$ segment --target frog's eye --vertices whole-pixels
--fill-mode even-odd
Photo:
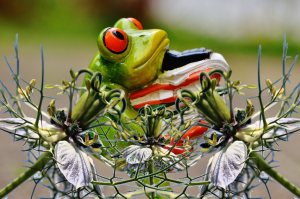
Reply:
[[[129,20],[140,30],[143,30],[143,28],[141,24],[137,19],[133,18],[126,18]]]
[[[103,42],[106,48],[112,52],[116,54],[119,54],[123,52],[127,49],[128,43],[128,39],[126,33],[122,30],[118,28],[109,28],[104,32],[103,37]]]

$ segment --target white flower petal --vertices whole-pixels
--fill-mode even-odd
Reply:
[[[29,142],[35,142],[37,138],[38,140],[39,138],[38,134],[30,130],[24,131],[26,130],[20,129],[16,131],[14,136],[13,134],[12,136],[18,140],[22,139],[26,140],[25,139]]]
[[[68,192],[72,190],[73,186],[72,184],[68,182],[62,173],[57,170],[59,170],[56,165],[54,166],[52,166],[47,172],[49,176],[53,181],[54,184],[58,187],[63,186],[63,191]]]
[[[264,134],[262,138],[266,138],[264,139],[269,138],[271,138],[277,136],[283,135],[287,133],[286,132],[281,130],[277,130],[275,134],[274,131],[275,130],[272,130]],[[282,136],[282,138],[284,138],[287,136]],[[273,141],[273,139],[270,139],[270,141]],[[276,140],[279,138],[274,138]]]
[[[289,130],[293,130],[300,127],[300,118],[282,118],[277,121],[275,122],[277,123],[268,124],[270,123],[278,119],[279,118],[273,117],[271,118],[267,118],[266,121],[267,122],[269,127],[274,126],[276,126],[285,129]],[[250,131],[254,132],[255,131],[262,130],[263,128],[263,121],[261,120],[259,120],[254,123],[243,128],[242,127],[242,131]]]
[[[34,126],[28,123],[25,123],[25,121],[23,119],[19,118],[0,118],[0,128],[4,128],[9,130],[13,130],[21,128],[27,126]],[[32,118],[26,118],[28,117],[24,118],[25,119],[29,121],[29,122],[33,122],[36,120]]]
[[[55,147],[55,156],[57,161],[58,161],[57,165],[59,168],[61,172],[70,183],[74,185],[76,189],[87,186],[91,182],[93,177],[92,172],[91,164],[89,159],[86,153],[83,152],[72,143],[70,143],[66,141],[59,141]]]
[[[46,121],[40,120],[38,126],[39,124],[39,132],[43,137],[46,140],[51,142],[55,142],[64,138],[66,135],[63,130],[63,129],[53,125],[47,123]],[[34,128],[35,118],[25,117],[24,119],[32,123],[26,123],[23,119],[19,118],[0,118],[0,128],[4,128],[8,130],[14,130],[22,128]],[[30,129],[28,135],[32,138],[39,138],[38,134],[31,130]],[[21,134],[24,134],[24,132],[20,131]]]
[[[229,185],[231,191],[236,192],[238,192],[240,190],[240,186],[239,186],[240,184],[243,188],[244,187],[248,184],[249,181],[253,176],[255,174],[253,169],[248,166],[246,166],[237,177],[235,181]]]
[[[282,118],[280,119],[274,123],[273,123],[268,126],[275,126],[285,129],[289,130],[293,130],[300,127],[300,118]],[[278,119],[275,117],[271,117],[273,118],[269,118],[266,120],[267,122],[268,123],[272,122]]]
[[[96,168],[91,157],[88,157],[88,158],[90,162],[91,169],[93,178],[93,181],[99,181],[97,174],[96,176],[97,172]],[[105,198],[104,193],[103,195],[102,189],[100,185],[94,185],[94,187],[99,196],[102,196],[100,197]]]
[[[130,164],[136,164],[143,163],[151,158],[152,154],[152,150],[150,148],[134,145],[130,145],[121,151],[122,153],[122,157],[125,158],[129,165]]]
[[[235,141],[235,142],[227,144],[222,150],[216,153],[213,157],[210,170],[209,171],[209,179],[212,184],[219,187],[223,187],[225,190],[228,185],[234,181],[241,171],[243,169],[244,163],[247,157],[247,149],[245,144],[241,141]]]

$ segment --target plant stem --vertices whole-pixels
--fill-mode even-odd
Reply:
[[[0,191],[0,198],[3,198],[28,179],[38,171],[41,171],[49,161],[50,160],[52,156],[50,152],[45,152],[33,165],[24,172],[21,174],[9,184],[4,188]]]
[[[261,83],[260,78],[261,80],[260,73],[260,63],[261,49],[261,45],[259,45],[258,60],[258,88],[259,90],[258,97],[261,109],[261,114],[264,126],[264,131],[267,126],[267,124],[264,112],[265,109],[263,105],[262,98],[262,94]]]
[[[155,173],[154,172],[154,160],[152,159],[150,159],[148,163],[148,170],[149,174]],[[153,185],[154,183],[154,176],[152,175],[148,178],[150,179],[149,182],[150,180],[150,185]],[[151,199],[154,199],[155,197],[155,192],[151,192]]]
[[[300,197],[300,191],[295,185],[290,182],[274,169],[258,154],[256,152],[252,152],[250,156],[252,157],[252,160],[256,165],[260,171],[264,171],[265,172],[288,190],[295,195],[295,196]]]

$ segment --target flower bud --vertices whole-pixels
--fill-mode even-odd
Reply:
[[[128,164],[126,160],[127,159],[121,158],[117,160],[116,160],[115,164],[117,168],[121,168],[127,165]]]
[[[116,139],[120,139],[121,137],[121,135],[119,131],[116,131],[115,136]]]
[[[245,111],[246,115],[248,116],[252,116],[254,112],[254,107],[249,99],[247,99],[247,105]]]
[[[73,79],[75,79],[75,74],[73,70],[74,69],[70,69],[70,74]]]
[[[21,95],[23,95],[23,93],[21,88],[17,88],[18,93]]]
[[[171,144],[172,140],[171,136],[170,138],[165,141],[165,145],[167,145]]]
[[[121,135],[123,139],[123,140],[127,142],[128,141],[128,137],[129,136],[125,135],[125,133],[121,133]]]
[[[278,92],[278,97],[281,98],[283,93],[284,93],[284,88],[281,88]]]
[[[247,100],[247,104],[248,106],[252,106],[252,104],[250,100],[248,98]]]
[[[183,144],[183,146],[189,145],[188,144],[189,140],[189,136],[187,136]]]
[[[62,84],[65,86],[69,86],[69,84],[66,80],[62,80]]]
[[[274,85],[271,90],[271,94],[273,98],[276,94],[276,87]]]
[[[249,114],[249,116],[252,116],[254,112],[254,107],[253,105],[250,109]]]
[[[28,85],[26,88],[26,94],[29,98],[30,94],[30,87]]]
[[[50,101],[50,106],[56,105],[55,104],[55,99],[52,99],[51,103]]]
[[[111,121],[111,125],[112,125],[114,129],[119,130],[119,129],[115,122]]]
[[[56,114],[55,100],[54,98],[50,103],[49,107],[50,107],[52,115],[51,116]],[[49,111],[48,113],[50,114]]]
[[[52,116],[53,115],[52,110],[50,106],[50,104],[47,108],[47,111],[50,116]]]
[[[236,80],[233,82],[233,86],[238,86],[240,84],[240,80]]]
[[[227,80],[230,79],[232,73],[232,69],[230,68],[227,74],[226,80],[227,78]]]
[[[36,79],[33,79],[31,80],[29,86],[31,91],[34,87],[36,82]]]
[[[268,79],[266,79],[266,83],[269,89],[271,90],[273,86],[271,81]]]
[[[191,125],[192,121],[191,119],[185,126],[184,129],[186,129]]]
[[[53,104],[53,106],[51,106],[51,110],[54,115],[56,115],[57,111],[56,112],[56,108]]]

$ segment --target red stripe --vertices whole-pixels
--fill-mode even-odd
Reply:
[[[211,68],[208,69],[196,72],[192,74],[181,84],[177,86],[172,85],[168,84],[158,84],[150,85],[144,89],[130,93],[129,96],[130,99],[136,99],[144,96],[150,93],[160,90],[174,90],[181,87],[186,86],[198,80],[199,80],[199,74],[202,72],[207,72],[211,70]],[[220,79],[221,79],[221,75],[217,73],[216,73],[211,76],[211,79],[216,78],[218,83],[219,83]],[[162,101],[160,100],[155,100],[158,101]]]
[[[175,102],[175,101],[177,97],[172,97],[168,98],[161,100],[155,100],[142,103],[135,105],[133,105],[134,109],[138,109],[145,106],[146,104],[151,105],[156,105],[164,103],[171,103]]]

